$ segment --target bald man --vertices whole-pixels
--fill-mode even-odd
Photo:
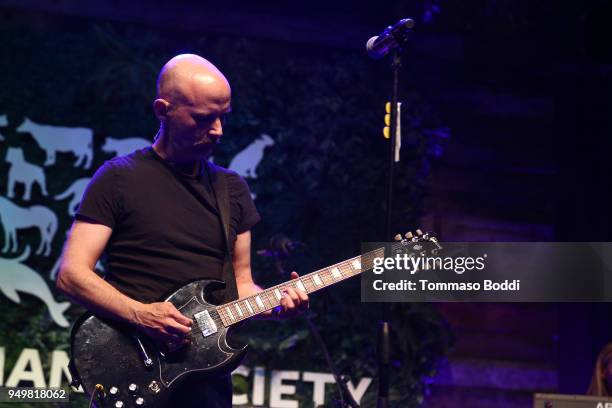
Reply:
[[[157,83],[157,96],[152,107],[161,124],[152,146],[108,161],[98,169],[85,192],[64,248],[57,288],[95,313],[110,318],[127,322],[153,338],[176,343],[186,343],[185,336],[191,329],[193,321],[179,312],[171,303],[157,301],[164,295],[196,279],[222,279],[227,250],[214,191],[209,176],[212,164],[206,161],[222,137],[224,117],[231,111],[231,88],[222,73],[210,62],[196,55],[179,55],[167,62],[160,72]],[[246,183],[235,173],[214,167],[225,176],[230,200],[229,216],[230,228],[229,244],[232,248],[232,263],[239,297],[246,297],[262,290],[252,279],[250,258],[251,236],[250,230],[260,219]],[[231,382],[229,377],[213,380],[193,377],[186,380],[170,405],[177,407],[222,408],[231,407]],[[308,307],[308,297],[304,292],[288,289],[281,299],[281,309],[263,317],[280,318],[297,316]],[[109,271],[103,280],[92,270],[104,250],[108,256]]]

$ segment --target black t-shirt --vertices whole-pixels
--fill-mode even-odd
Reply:
[[[223,261],[225,257],[225,244],[215,198],[206,174],[198,177],[190,177],[180,173],[148,147],[126,156],[115,158],[106,162],[98,169],[87,188],[75,217],[80,220],[100,223],[114,229],[106,248],[109,269],[105,279],[123,293],[140,301],[151,302],[192,280],[207,278],[222,280]],[[247,184],[237,173],[222,169],[226,174],[230,203],[230,242],[232,246],[237,235],[248,230],[259,221],[260,217],[255,207]],[[194,187],[196,193],[192,192],[180,179]],[[203,166],[212,166],[204,161]]]

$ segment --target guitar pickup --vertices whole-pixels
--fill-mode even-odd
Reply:
[[[210,315],[208,310],[204,310],[204,311],[196,313],[194,316],[195,320],[202,333],[205,338],[217,332],[218,329],[216,324]]]

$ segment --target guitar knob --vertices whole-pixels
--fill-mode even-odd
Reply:
[[[135,401],[135,404],[138,406],[143,406],[144,404],[144,399],[142,397],[138,397]]]
[[[109,394],[112,396],[116,396],[118,393],[118,388],[115,386],[111,386],[109,390]]]
[[[151,392],[155,394],[159,393],[161,391],[161,387],[159,385],[156,381],[152,381],[149,385],[149,387],[148,387]]]
[[[130,383],[132,384],[129,384],[128,389],[130,393],[134,393],[138,390],[138,386],[134,383]]]
[[[116,401],[114,405],[115,408],[123,408],[124,404],[123,402],[119,400],[120,401]]]

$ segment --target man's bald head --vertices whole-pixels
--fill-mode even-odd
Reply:
[[[160,122],[160,128],[154,146],[158,154],[175,162],[196,162],[203,157],[208,157],[223,134],[223,124],[225,116],[231,111],[231,90],[227,80],[217,68],[204,58],[191,54],[183,54],[173,58],[165,64],[159,75],[157,83],[157,97],[153,103],[155,113]]]
[[[182,54],[172,58],[163,66],[158,77],[157,84],[157,99],[164,99],[172,103],[183,104],[188,104],[193,103],[197,93],[205,92],[209,94],[213,97],[227,97],[231,91],[228,81],[220,71],[209,61],[197,55],[191,54]]]

